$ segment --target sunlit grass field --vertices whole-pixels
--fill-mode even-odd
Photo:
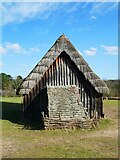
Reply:
[[[118,158],[118,138],[117,134],[118,128],[118,100],[104,100],[104,108],[105,118],[100,121],[98,127],[93,129],[87,130],[78,129],[70,130],[49,130],[51,131],[45,130],[39,130],[35,128],[29,129],[26,127],[22,119],[22,97],[4,97],[0,100],[3,102],[2,109],[2,134],[3,146],[2,157],[5,158]]]

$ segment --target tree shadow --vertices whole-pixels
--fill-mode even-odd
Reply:
[[[44,128],[44,123],[42,118],[39,120],[27,120],[23,119],[23,108],[22,104],[18,103],[12,103],[6,102],[2,102],[2,119],[4,120],[8,120],[13,123],[20,125],[23,125],[23,129],[36,130],[43,130]]]

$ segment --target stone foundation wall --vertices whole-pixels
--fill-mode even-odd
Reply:
[[[86,116],[85,111],[83,105],[80,101],[80,99],[79,88],[75,86],[48,86],[47,88],[48,102],[48,106],[49,118],[51,119],[63,121],[66,121],[77,120],[75,119],[80,120],[86,119]]]
[[[97,124],[98,120],[96,119],[88,119],[83,121],[79,120],[75,120],[65,121],[55,120],[48,118],[44,118],[44,129],[48,130],[53,129],[79,129],[77,128],[85,129],[89,129],[94,128],[96,127],[98,123]]]

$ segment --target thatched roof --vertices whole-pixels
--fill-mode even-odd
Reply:
[[[54,44],[48,51],[44,56],[34,68],[29,74],[23,81],[21,84],[19,89],[18,90],[19,93],[22,94],[28,93],[42,77],[47,70],[61,53],[64,51],[68,54],[71,59],[76,65],[78,68],[84,75],[87,81],[88,79],[90,83],[91,83],[97,92],[101,93],[105,92],[109,92],[107,86],[92,70],[83,58],[65,35],[61,35],[56,41]],[[29,89],[28,86],[28,81],[29,83]]]

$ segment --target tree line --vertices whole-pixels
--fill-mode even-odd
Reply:
[[[19,75],[15,78],[14,79],[11,75],[4,73],[0,73],[0,79],[1,77],[0,85],[0,89],[2,92],[2,96],[16,96],[16,91],[17,89],[20,85],[23,80],[22,76]],[[108,93],[110,94],[104,94],[105,98],[106,96],[109,97],[119,97],[119,93],[118,90],[119,92],[118,88],[120,87],[120,80],[104,80],[108,87],[110,92]]]
[[[1,78],[0,85],[0,89],[2,93],[2,96],[16,96],[16,91],[17,89],[20,85],[23,80],[22,76],[19,75],[15,78],[14,79],[11,75],[4,73],[0,73],[0,80]]]
[[[120,85],[120,80],[104,80],[104,81],[107,85],[109,89],[109,93],[107,94],[105,94],[105,96],[110,97],[120,97],[120,91],[119,93]]]

